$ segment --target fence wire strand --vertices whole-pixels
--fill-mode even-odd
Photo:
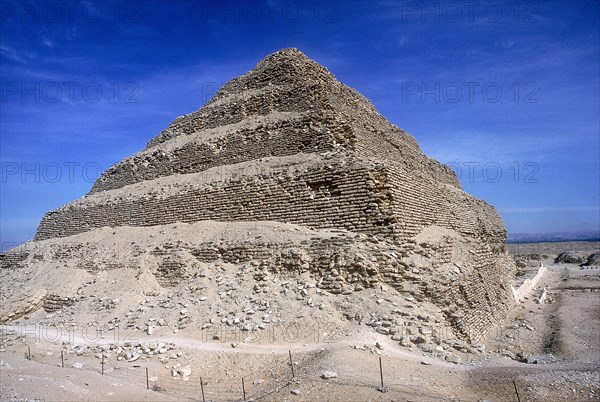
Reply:
[[[174,396],[182,400],[202,401],[202,390],[207,401],[238,401],[243,400],[242,376],[226,377],[203,376],[201,370],[195,369],[193,376],[174,378],[170,370],[155,368],[141,362],[135,365],[112,358],[104,361],[104,375],[109,376],[146,389]],[[71,367],[78,361],[98,355],[90,350],[78,355],[61,349],[51,352],[34,345],[25,345],[23,351],[11,351],[35,362],[61,367],[64,361],[64,367]],[[428,384],[429,392],[409,379],[399,379],[388,373],[384,377],[386,386],[389,390],[409,394],[413,396],[439,400],[453,400],[452,396],[439,397],[446,388],[457,385],[451,382],[436,381]],[[290,371],[289,376],[267,379],[244,376],[245,399],[264,400],[286,388],[291,388],[294,383]],[[380,375],[378,361],[374,356],[373,369],[368,370],[337,369],[336,384],[349,387],[378,387]],[[325,367],[304,367],[300,365],[295,368],[295,380],[313,380]],[[98,358],[94,365],[87,362],[82,369],[100,374],[102,370],[102,360]],[[290,362],[286,356],[277,360],[283,370],[290,370]],[[440,392],[431,392],[435,389]]]

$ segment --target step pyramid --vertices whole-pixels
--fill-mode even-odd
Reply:
[[[1,255],[2,275],[23,285],[1,289],[9,304],[0,319],[11,321],[45,306],[39,291],[44,288],[55,312],[57,300],[65,300],[64,314],[82,318],[98,306],[98,292],[108,301],[121,291],[152,310],[164,295],[191,300],[196,308],[185,322],[173,315],[171,329],[202,328],[219,320],[253,334],[274,322],[257,320],[247,313],[267,304],[281,322],[295,314],[314,319],[321,313],[331,323],[342,318],[370,325],[380,334],[404,334],[403,344],[439,344],[442,337],[430,328],[448,328],[452,339],[477,340],[504,318],[515,304],[507,281],[515,267],[505,251],[506,230],[494,207],[466,193],[450,168],[424,155],[414,138],[382,117],[366,98],[338,81],[327,69],[292,47],[265,57],[253,70],[228,82],[199,110],[178,118],[149,142],[144,150],[119,162],[103,173],[86,196],[46,213],[32,242]],[[129,325],[140,328],[151,325],[141,317],[129,320]],[[137,316],[121,305],[122,315]],[[239,308],[230,312],[234,300]]]

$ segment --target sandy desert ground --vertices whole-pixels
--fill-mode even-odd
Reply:
[[[0,399],[4,401],[46,400],[96,401],[244,400],[253,400],[276,401],[416,401],[456,400],[465,401],[515,401],[600,400],[600,267],[582,268],[576,264],[554,264],[554,258],[562,252],[589,254],[599,251],[600,242],[574,242],[509,245],[510,253],[517,254],[522,262],[521,279],[535,274],[541,260],[549,270],[523,303],[512,311],[502,327],[492,330],[484,341],[485,353],[463,353],[459,365],[437,359],[435,349],[429,353],[400,347],[397,342],[366,327],[346,322],[335,323],[335,336],[322,336],[329,329],[305,324],[274,330],[261,339],[246,342],[236,333],[221,333],[217,340],[199,333],[197,338],[173,333],[168,339],[140,333],[106,333],[102,335],[37,327],[22,321],[17,325],[3,325],[0,341]],[[134,359],[117,360],[108,352],[102,369],[102,349],[120,345],[133,348],[138,342],[157,351]],[[321,378],[324,371],[335,371],[335,378]],[[547,300],[540,304],[539,299],[545,288]]]

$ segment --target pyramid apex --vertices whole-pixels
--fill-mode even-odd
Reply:
[[[293,57],[309,59],[307,55],[297,48],[293,47],[287,47],[289,48],[284,48],[265,57],[265,58],[286,56],[287,57]]]
[[[273,54],[277,54],[296,55],[300,55],[306,57],[306,55],[296,47],[286,47],[288,48],[283,48]]]
[[[297,48],[293,47],[288,47],[268,55],[261,60],[257,65],[258,68],[265,65],[278,63],[283,62],[308,62],[317,63],[305,54]]]

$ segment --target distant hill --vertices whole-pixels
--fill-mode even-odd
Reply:
[[[523,243],[546,242],[584,241],[600,241],[600,231],[592,231],[588,232],[573,232],[537,233],[508,233],[508,243]]]

